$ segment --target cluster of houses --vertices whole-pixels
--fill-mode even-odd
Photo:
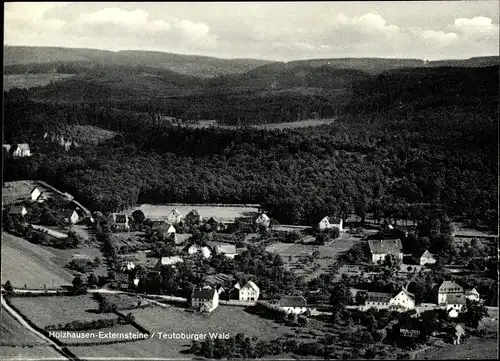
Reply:
[[[14,157],[17,158],[24,157],[28,157],[32,155],[29,145],[30,144],[24,143],[19,143],[17,144],[3,144],[3,149]]]
[[[423,308],[423,310],[440,308],[446,310],[450,318],[456,318],[466,304],[467,299],[474,301],[480,301],[480,296],[475,288],[470,289],[466,289],[452,281],[444,281],[440,286],[438,290],[438,297],[437,304],[427,304],[420,308],[416,306],[415,299],[415,295],[409,292],[404,288],[399,291],[395,294],[387,293],[359,291],[357,292],[364,294],[365,301],[363,306],[358,307],[362,310],[367,310],[371,308],[380,309],[388,309],[398,311],[418,310]]]
[[[368,244],[370,249],[371,257],[371,261],[374,263],[381,263],[385,261],[388,255],[391,255],[398,259],[402,262],[404,257],[402,243],[400,239],[369,239]],[[422,253],[421,257],[416,257],[414,260],[418,265],[422,266],[426,265],[435,264],[437,260],[435,256],[427,250]]]

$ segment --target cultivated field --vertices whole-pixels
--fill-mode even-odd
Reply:
[[[207,219],[214,217],[220,221],[229,222],[234,222],[235,218],[244,217],[248,217],[256,215],[258,211],[258,206],[227,206],[201,205],[171,204],[159,205],[143,204],[124,213],[130,214],[137,209],[139,209],[145,214],[146,218],[155,219],[165,219],[170,212],[174,209],[176,209],[180,212],[182,216],[186,216],[192,209],[196,209],[202,218]]]
[[[79,248],[65,249],[59,249],[51,247],[45,246],[40,246],[44,249],[50,252],[56,256],[53,260],[54,263],[58,265],[62,268],[66,268],[67,265],[71,262],[73,254],[81,254],[86,255],[91,259],[92,263],[97,256],[101,259],[101,263],[99,267],[93,269],[93,273],[97,276],[106,276],[108,271],[105,262],[105,258],[100,249],[94,246],[90,247],[84,245]],[[68,269],[67,272],[74,274],[78,274],[78,272],[74,271]]]
[[[3,87],[5,91],[15,88],[27,89],[35,87],[48,85],[49,83],[65,79],[74,76],[73,74],[64,74],[49,73],[45,74],[27,74],[5,75],[3,77],[4,83]]]
[[[2,271],[2,284],[9,279],[15,288],[22,288],[26,284],[27,288],[42,289],[45,284],[47,288],[56,288],[65,285],[70,285],[74,277],[57,262],[57,256],[53,253],[39,246],[33,244],[21,238],[2,232],[2,263],[1,267]]]
[[[100,314],[95,312],[98,308],[98,303],[93,298],[91,294],[86,295],[70,296],[54,296],[32,297],[13,297],[11,300],[12,305],[18,309],[22,314],[38,326],[44,328],[50,325],[59,324],[63,324],[78,320],[85,321],[89,321],[101,319],[110,319],[117,318],[117,315],[112,313]]]

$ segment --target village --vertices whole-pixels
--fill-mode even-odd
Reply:
[[[4,184],[4,211],[3,230],[47,249],[65,250],[58,262],[74,276],[71,284],[55,286],[50,277],[32,284],[20,274],[14,274],[3,266],[2,292],[14,300],[35,294],[39,296],[87,292],[101,297],[118,296],[139,297],[136,305],[129,308],[141,309],[145,305],[161,307],[178,305],[209,317],[224,308],[255,309],[255,313],[297,324],[307,324],[309,319],[331,317],[345,317],[345,312],[386,312],[411,315],[396,322],[398,338],[409,339],[412,343],[441,334],[448,343],[459,344],[472,314],[477,312],[476,326],[485,317],[497,322],[497,308],[489,302],[487,307],[476,285],[459,276],[460,270],[443,264],[425,245],[417,254],[405,254],[403,243],[416,228],[386,223],[362,228],[355,222],[325,215],[317,224],[309,226],[280,225],[258,207],[248,207],[238,214],[228,206],[180,205],[160,208],[143,206],[116,213],[89,212],[68,193],[63,193],[43,182],[20,181]],[[479,238],[483,249],[493,248],[498,239],[485,235],[481,238],[454,231],[454,240],[476,245]],[[418,281],[436,272],[436,267],[452,270],[441,274],[441,280],[424,291]],[[448,326],[429,329],[426,320],[432,312]],[[2,253],[4,262],[10,255],[4,239]],[[387,279],[396,280],[388,285]]]

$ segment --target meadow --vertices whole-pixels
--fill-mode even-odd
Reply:
[[[66,74],[50,73],[46,74],[27,74],[3,75],[4,85],[3,83],[4,92],[14,88],[27,89],[35,87],[44,86],[50,84],[48,83],[59,81],[74,76],[73,74]]]

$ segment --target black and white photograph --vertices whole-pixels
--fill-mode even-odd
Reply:
[[[4,2],[3,53],[0,360],[132,361],[137,360],[451,360],[498,359],[499,163],[500,57],[499,0],[447,1],[79,2]]]

